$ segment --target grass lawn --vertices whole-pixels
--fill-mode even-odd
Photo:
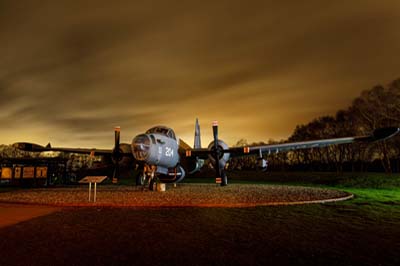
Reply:
[[[281,184],[318,187],[325,187],[342,190],[351,193],[355,195],[354,199],[348,201],[330,204],[334,206],[342,206],[351,207],[369,212],[378,213],[383,216],[388,215],[397,215],[398,221],[400,226],[400,174],[370,173],[344,173],[339,175],[335,173],[327,172],[274,172],[270,173],[249,171],[236,172],[229,173],[229,182],[234,183],[248,183]],[[214,182],[214,178],[193,178],[191,179],[185,179],[185,182]]]

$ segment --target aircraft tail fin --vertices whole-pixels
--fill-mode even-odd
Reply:
[[[194,145],[194,149],[200,149],[201,147],[201,141],[200,130],[200,126],[198,120],[198,118],[196,118],[195,128]]]

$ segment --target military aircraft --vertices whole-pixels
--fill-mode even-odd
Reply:
[[[391,137],[399,133],[400,129],[395,127],[381,128],[376,130],[370,135],[327,139],[268,145],[237,147],[229,148],[227,144],[222,140],[218,138],[218,122],[214,121],[212,125],[213,131],[213,140],[206,149],[201,147],[200,130],[198,119],[196,119],[195,129],[194,146],[192,148],[182,140],[177,140],[175,133],[172,129],[164,126],[156,126],[133,138],[131,145],[120,143],[120,127],[115,127],[115,144],[113,149],[95,149],[51,147],[50,143],[46,146],[31,143],[21,142],[13,144],[14,147],[26,151],[40,152],[47,151],[56,151],[97,155],[106,155],[111,156],[114,166],[113,181],[116,181],[119,175],[120,163],[124,157],[133,157],[134,161],[143,169],[142,174],[136,179],[137,185],[142,185],[147,184],[152,191],[155,182],[168,183],[177,183],[184,179],[187,173],[193,173],[200,170],[204,164],[204,159],[209,159],[213,166],[216,172],[216,179],[220,180],[221,186],[227,185],[227,176],[224,169],[230,157],[240,156],[255,155],[259,157],[259,161],[260,167],[266,169],[267,163],[263,156],[266,152],[268,154],[300,149],[315,148],[324,147],[330,145],[342,144],[358,142],[371,142],[383,140]]]

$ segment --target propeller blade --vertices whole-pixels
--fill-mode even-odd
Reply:
[[[215,162],[216,178],[220,178],[221,176],[221,171],[219,161],[219,156],[218,137],[218,121],[213,121],[213,125],[212,123],[213,128],[214,146],[214,151],[213,155]]]
[[[115,144],[114,148],[115,152],[118,152],[119,153],[120,137],[120,127],[118,126],[116,127],[115,128]]]
[[[119,162],[121,158],[120,149],[120,127],[118,126],[116,127],[115,128],[115,144],[113,152],[114,171],[113,174],[112,183],[117,183],[119,175]]]
[[[218,121],[213,121],[213,125],[212,123],[213,129],[214,145],[215,148],[218,148]]]
[[[227,184],[227,176],[224,169],[223,171],[222,169],[221,174],[221,186],[226,186]]]
[[[215,163],[216,174],[216,178],[221,178],[221,186],[226,186],[227,184],[227,176],[223,168],[224,168],[223,164],[221,167],[219,158],[220,160],[221,153],[223,153],[223,151],[221,151],[219,147],[218,136],[218,121],[213,121],[213,127],[214,147],[214,152],[212,156],[214,157]],[[221,168],[222,166],[222,170]]]
[[[115,163],[114,164],[114,169],[113,174],[112,183],[115,184],[118,182],[119,172],[119,163],[117,162]]]

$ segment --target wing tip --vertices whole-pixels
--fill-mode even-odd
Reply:
[[[18,142],[11,145],[11,146],[15,148],[23,151],[34,152],[38,152],[45,151],[46,149],[46,148],[40,145],[34,143],[22,142]]]
[[[400,132],[400,128],[396,127],[387,127],[383,128],[374,129],[373,136],[375,140],[382,140],[390,138],[396,135]]]

